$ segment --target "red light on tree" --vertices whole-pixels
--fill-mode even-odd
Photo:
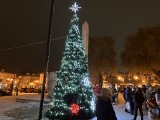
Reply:
[[[73,103],[71,106],[71,110],[72,114],[76,114],[77,115],[80,109],[80,106],[77,104]]]

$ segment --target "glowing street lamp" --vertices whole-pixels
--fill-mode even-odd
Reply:
[[[38,79],[37,81],[36,79],[36,83],[39,83]]]
[[[137,80],[138,80],[138,76],[134,76],[134,79]]]
[[[118,80],[121,80],[123,78],[120,76],[118,76]]]
[[[124,82],[124,78],[120,76],[118,76],[118,80],[122,81],[123,82]]]

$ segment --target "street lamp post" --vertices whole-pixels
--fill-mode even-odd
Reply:
[[[51,0],[50,16],[49,22],[48,35],[47,43],[46,58],[45,63],[44,74],[42,88],[41,98],[40,102],[39,115],[38,120],[41,120],[42,118],[43,105],[44,99],[45,84],[46,82],[46,75],[47,73],[49,60],[50,50],[51,37],[52,31],[52,24],[53,12],[54,4],[54,0]]]

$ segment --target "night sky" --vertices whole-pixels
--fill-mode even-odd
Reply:
[[[31,72],[32,73],[43,72],[45,62],[46,43],[39,44],[35,45],[2,51],[3,50],[9,48],[26,45],[43,41],[47,41],[47,37],[49,18],[50,6],[51,0],[6,0],[0,2],[0,70],[3,69],[8,72],[19,73]],[[160,23],[160,6],[159,8],[160,2],[159,0],[111,0],[59,0],[55,0],[54,8],[53,23],[53,33],[52,38],[57,38],[67,36],[69,28],[70,20],[73,14],[68,8],[76,1],[82,8],[78,13],[80,20],[80,29],[81,25],[84,21],[88,21],[90,29],[90,37],[97,36],[111,36],[115,39],[116,43],[116,49],[118,56],[123,49],[123,42],[126,36],[133,33],[137,31],[139,27],[152,26]],[[51,52],[49,68],[50,71],[58,70],[60,63],[64,47],[64,43],[65,39],[60,39],[58,40],[52,41],[51,48]]]

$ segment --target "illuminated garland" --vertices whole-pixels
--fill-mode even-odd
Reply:
[[[69,34],[66,40],[65,47],[63,54],[60,70],[57,75],[57,83],[54,89],[53,94],[53,98],[51,102],[51,107],[46,114],[47,117],[51,119],[67,120],[74,119],[83,119],[81,120],[92,119],[95,115],[95,97],[93,93],[92,86],[89,78],[88,63],[87,57],[86,57],[79,28],[78,23],[79,18],[78,17],[76,13],[80,7],[75,3],[70,9],[75,13],[71,21],[71,26],[69,30]]]

